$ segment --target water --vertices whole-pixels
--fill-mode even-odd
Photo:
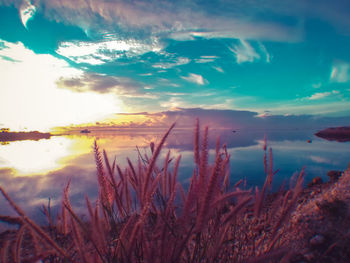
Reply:
[[[73,206],[79,211],[83,211],[85,194],[93,200],[97,197],[97,188],[96,171],[92,146],[96,138],[100,147],[106,150],[111,161],[115,156],[118,164],[122,167],[127,166],[126,157],[136,162],[138,156],[137,145],[142,154],[150,153],[149,146],[150,141],[159,142],[165,130],[153,131],[139,131],[125,130],[116,131],[93,132],[89,134],[73,134],[62,136],[55,136],[50,139],[35,141],[17,141],[4,145],[0,145],[0,183],[14,200],[22,208],[32,217],[37,219],[42,218],[40,207],[51,199],[51,205],[53,209],[60,204],[63,189],[70,180],[71,184],[70,196]],[[320,176],[325,181],[329,180],[326,175],[329,170],[346,170],[350,157],[350,148],[348,143],[331,142],[315,137],[312,130],[291,130],[257,131],[241,130],[234,133],[230,130],[211,130],[209,134],[210,159],[211,163],[217,136],[220,135],[221,141],[226,143],[228,151],[231,156],[231,182],[235,182],[241,179],[246,179],[246,187],[261,186],[265,180],[263,160],[263,138],[266,133],[269,147],[273,149],[273,160],[275,169],[280,168],[274,179],[274,189],[278,188],[284,181],[288,184],[290,177],[305,166],[306,176],[306,181],[310,181],[313,177]],[[169,149],[172,156],[182,155],[179,177],[182,183],[187,187],[193,168],[193,130],[175,130],[168,139],[160,157],[159,165]],[[0,196],[0,215],[15,215],[4,199]],[[312,139],[312,144],[306,141]]]

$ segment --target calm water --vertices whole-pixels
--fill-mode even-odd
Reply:
[[[148,144],[152,141],[158,142],[164,131],[156,132],[113,131],[93,132],[87,135],[75,134],[60,136],[55,136],[48,140],[30,141],[18,141],[5,145],[0,145],[0,183],[8,192],[13,199],[31,216],[35,218],[41,217],[40,207],[48,202],[49,197],[53,207],[60,204],[63,188],[71,179],[71,199],[74,206],[78,209],[85,206],[84,197],[87,193],[93,200],[97,194],[96,173],[92,146],[95,139],[97,139],[99,146],[108,152],[110,159],[116,157],[118,164],[122,167],[126,166],[126,157],[136,161],[138,154],[136,150],[136,144],[142,153],[149,152]],[[241,130],[235,133],[229,130],[210,130],[209,145],[211,149],[210,154],[214,152],[216,138],[220,134],[221,141],[226,142],[228,151],[231,155],[231,182],[246,178],[248,187],[256,185],[261,186],[264,181],[263,153],[262,149],[264,134],[268,137],[268,144],[273,150],[275,169],[281,169],[274,178],[275,189],[295,173],[306,167],[306,180],[310,181],[314,176],[321,176],[324,180],[328,179],[326,175],[328,170],[345,170],[350,160],[350,143],[331,142],[315,137],[312,130],[302,130],[257,131],[253,132]],[[161,155],[162,160],[169,148],[173,157],[181,154],[182,158],[180,166],[180,179],[186,187],[193,168],[193,131],[175,130],[170,136]],[[1,196],[0,196],[0,214],[14,214]],[[306,143],[310,139],[313,143]]]

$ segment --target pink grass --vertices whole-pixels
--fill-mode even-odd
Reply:
[[[173,160],[169,150],[160,169],[157,165],[158,158],[167,138],[175,125],[169,128],[158,144],[150,143],[151,157],[139,155],[137,162],[127,159],[127,167],[122,168],[113,161],[112,166],[105,151],[101,152],[96,141],[94,147],[99,194],[95,204],[86,197],[86,203],[88,216],[83,219],[74,212],[69,200],[69,182],[64,190],[61,213],[56,221],[52,218],[48,209],[44,210],[49,220],[50,228],[55,235],[49,234],[30,220],[0,186],[0,191],[19,215],[19,222],[29,229],[32,236],[36,238],[34,254],[39,254],[47,259],[55,257],[55,262],[121,262],[236,262],[278,262],[285,254],[285,249],[279,241],[284,235],[284,226],[289,220],[289,216],[302,189],[302,172],[293,191],[288,192],[281,198],[282,206],[276,206],[273,214],[266,208],[266,196],[271,186],[274,174],[272,150],[269,148],[269,160],[267,160],[266,137],[264,141],[264,163],[266,174],[265,184],[261,190],[257,189],[254,196],[251,190],[244,191],[239,189],[242,180],[230,188],[229,178],[230,174],[229,163],[230,156],[225,145],[221,146],[218,138],[215,150],[215,160],[213,164],[208,163],[208,128],[206,127],[201,141],[199,122],[197,119],[194,134],[194,162],[195,166],[188,190],[184,190],[178,179],[181,156]],[[21,248],[25,245],[22,241],[24,227],[17,232],[17,240],[14,248],[10,242],[5,242],[0,255],[2,259],[14,258],[15,262],[21,260]],[[14,256],[7,254],[11,246],[15,252]],[[41,252],[43,247],[49,248],[45,253]]]

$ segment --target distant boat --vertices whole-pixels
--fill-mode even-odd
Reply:
[[[310,140],[307,140],[307,143],[312,143],[312,140],[308,139]]]
[[[91,131],[87,129],[84,129],[79,132],[81,133],[90,133]]]
[[[234,130],[231,132],[235,133],[238,131]]]

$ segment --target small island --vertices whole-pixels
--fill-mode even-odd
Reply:
[[[2,142],[6,142],[22,140],[32,140],[49,139],[52,135],[53,134],[47,133],[42,133],[37,131],[25,132],[17,132],[1,131],[0,134],[0,141]]]
[[[314,134],[319,137],[327,140],[334,141],[343,142],[350,141],[350,127],[332,127],[320,131]]]

